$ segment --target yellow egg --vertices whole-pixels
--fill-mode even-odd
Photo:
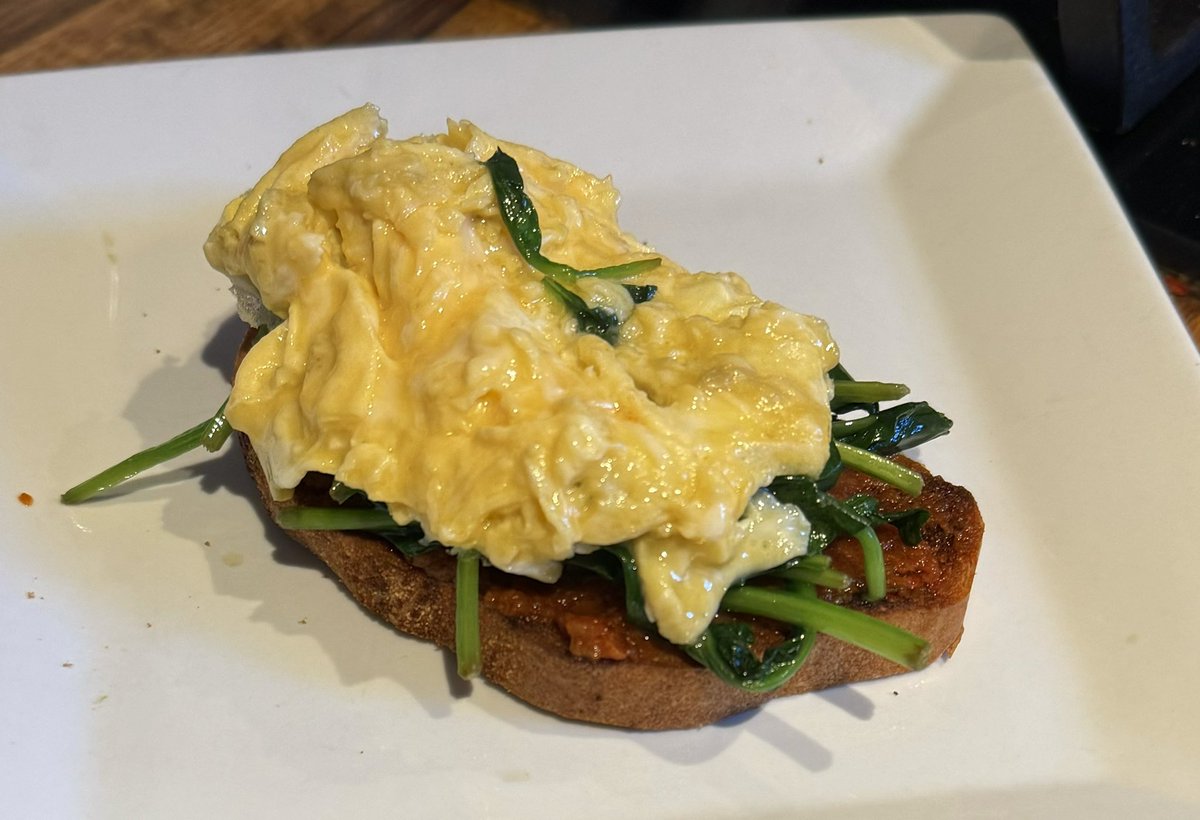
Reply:
[[[527,147],[501,142],[466,122],[451,123],[445,135],[391,141],[375,108],[366,105],[304,136],[252,190],[229,204],[204,249],[210,262],[232,278],[245,316],[262,321],[261,305],[282,321],[250,351],[236,379],[226,413],[232,425],[249,436],[276,493],[283,497],[310,471],[327,473],[387,505],[398,522],[418,521],[432,540],[479,551],[497,568],[553,582],[564,559],[597,546],[628,543],[639,561],[647,613],[669,641],[692,643],[707,626],[730,583],[804,553],[809,530],[798,510],[757,492],[778,474],[818,474],[830,450],[829,371],[838,358],[824,322],[760,299],[733,273],[690,273],[670,261],[627,281],[657,286],[655,298],[635,306],[618,285],[578,280],[572,287],[593,305],[606,305],[623,319],[616,344],[577,330],[576,323],[517,252],[500,216],[485,161],[499,147],[516,160],[541,222],[546,257],[586,270],[658,254],[622,231],[616,221],[618,195],[611,183]]]

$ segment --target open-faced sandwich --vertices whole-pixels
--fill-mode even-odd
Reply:
[[[462,675],[480,674],[527,702],[566,718],[653,730],[703,725],[775,697],[915,669],[953,650],[959,639],[984,525],[971,495],[897,453],[948,431],[950,421],[924,403],[905,402],[903,385],[852,380],[823,321],[759,299],[736,274],[690,273],[622,231],[616,223],[617,194],[609,181],[457,121],[443,135],[391,141],[376,109],[365,105],[301,137],[251,191],[230,203],[204,248],[211,264],[229,276],[249,330],[228,401],[213,418],[67,492],[65,501],[78,501],[194,445],[214,449],[235,430],[271,516],[324,561],[362,605],[400,630],[456,650]]]

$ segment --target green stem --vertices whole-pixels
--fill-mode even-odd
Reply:
[[[661,258],[656,257],[631,261],[602,268],[590,270],[578,270],[578,276],[592,276],[605,279],[620,279],[635,276],[653,270],[661,265]]]
[[[874,601],[882,600],[886,594],[886,577],[882,546],[877,535],[872,527],[867,527],[853,534],[862,549],[864,561],[864,577],[867,600]]]
[[[209,453],[217,452],[225,443],[233,431],[224,413],[225,406],[224,402],[217,413],[209,420],[207,429],[200,443]]]
[[[476,677],[480,674],[482,662],[481,657],[479,614],[479,578],[480,554],[473,550],[461,550],[457,556],[456,579],[456,606],[455,645],[457,657],[457,670],[460,677],[467,679]]]
[[[923,479],[919,473],[890,460],[858,447],[840,442],[836,442],[836,447],[844,465],[877,478],[900,489],[907,494],[915,497],[920,495],[923,489]]]
[[[386,509],[374,508],[296,506],[283,508],[278,512],[277,521],[283,529],[300,530],[380,530],[393,529],[399,526]]]
[[[171,460],[203,445],[213,451],[221,446],[229,435],[230,429],[224,415],[225,403],[213,416],[164,442],[139,452],[71,488],[62,494],[61,501],[67,504],[78,504],[129,479],[146,470]]]
[[[868,381],[858,381],[833,379],[834,394],[833,398],[835,402],[861,404],[871,404],[884,401],[896,400],[908,395],[909,389],[905,384]]]
[[[501,217],[518,251],[531,266],[547,277],[566,284],[581,276],[595,276],[605,278],[622,278],[635,275],[658,267],[662,259],[657,257],[628,262],[591,270],[579,270],[571,266],[548,259],[541,253],[542,237],[539,218],[532,201],[525,192],[523,179],[515,160],[498,148],[484,164],[491,178]]]
[[[755,586],[743,586],[732,589],[725,595],[722,606],[728,610],[765,617],[818,631],[872,652],[909,669],[921,668],[930,662],[928,643],[912,633],[859,611],[843,607],[815,598]]]
[[[828,566],[823,567],[804,563],[800,563],[795,566],[773,572],[771,576],[833,589],[844,591],[849,589],[852,583],[851,577]]]
[[[590,307],[584,300],[568,288],[568,284],[581,276],[620,279],[652,270],[661,264],[661,257],[642,259],[590,270],[581,270],[549,259],[541,253],[542,235],[539,218],[532,201],[525,192],[522,176],[515,160],[498,148],[484,164],[490,175],[500,214],[516,249],[527,263],[542,274],[545,287],[576,317],[581,332],[594,334],[615,345],[619,323],[615,315],[604,309]],[[644,290],[647,299],[654,293]]]
[[[580,297],[553,278],[544,277],[542,281],[546,290],[558,299],[574,316],[581,332],[597,335],[612,344],[616,342],[619,325],[616,315],[601,308],[592,308]]]
[[[360,494],[360,491],[347,485],[340,481],[335,480],[332,484],[329,491],[329,495],[332,500],[338,504],[342,504],[354,496]]]
[[[832,433],[835,438],[842,438],[876,425],[878,421],[875,415],[867,415],[859,418],[851,419],[839,419],[835,418],[832,423]]]

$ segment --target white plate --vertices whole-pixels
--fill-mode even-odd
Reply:
[[[0,487],[0,795],[9,816],[191,817],[270,816],[792,816],[801,809],[826,817],[1009,815],[1192,815],[1200,809],[1200,651],[1200,504],[1200,377],[1197,357],[1087,147],[1037,62],[1007,24],[988,17],[804,22],[630,31],[198,61],[0,79],[0,249],[6,293],[0,301]],[[199,248],[226,200],[247,186],[303,130],[367,99],[379,103],[397,135],[436,130],[456,116],[615,177],[624,194],[624,224],[687,266],[742,271],[767,295],[829,319],[855,374],[903,380],[958,421],[953,435],[923,450],[933,468],[975,490],[989,525],[963,643],[953,661],[909,676],[777,702],[754,714],[700,731],[644,735],[569,724],[535,712],[482,684],[465,697],[443,655],[369,619],[299,549],[262,522],[235,454],[189,458],[97,503],[66,509],[56,494],[94,470],[204,418],[219,403],[238,331],[222,279],[207,269]]]

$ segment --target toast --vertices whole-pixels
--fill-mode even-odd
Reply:
[[[587,573],[568,573],[554,586],[485,568],[481,579],[480,622],[483,677],[531,705],[567,719],[645,730],[681,729],[702,726],[755,707],[771,699],[901,673],[904,668],[860,648],[820,634],[806,662],[785,686],[767,693],[753,693],[726,684],[671,645],[624,622],[622,589]],[[983,532],[983,521],[971,493],[934,475],[911,459],[897,458],[926,478],[923,492],[916,500],[875,479],[846,469],[831,492],[842,498],[864,491],[879,498],[881,510],[893,511],[919,505],[930,512],[920,545],[907,546],[889,524],[879,528],[888,579],[888,597],[876,603],[861,602],[858,589],[825,593],[826,597],[911,631],[928,641],[930,660],[952,653],[959,642]],[[358,532],[288,530],[288,534],[322,560],[363,607],[398,630],[452,650],[455,642],[455,559],[442,550],[406,558],[381,538]],[[264,473],[246,437],[239,434],[247,466],[273,519],[290,504],[329,504],[328,478],[311,474],[288,502],[273,501]],[[862,553],[855,541],[843,537],[826,549],[835,567],[855,578],[861,578]],[[783,638],[768,622],[755,622],[756,646]]]

